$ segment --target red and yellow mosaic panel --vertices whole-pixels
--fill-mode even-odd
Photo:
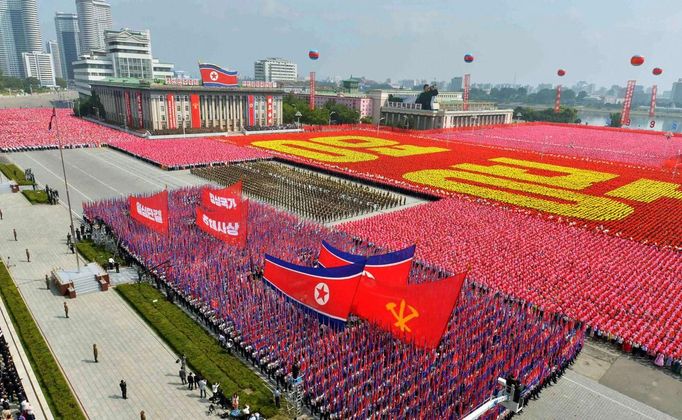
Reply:
[[[359,131],[250,136],[242,137],[235,142],[269,151],[287,159],[383,183],[440,196],[464,195],[501,203],[521,209],[543,213],[557,220],[567,220],[644,242],[653,242],[661,245],[682,246],[682,177],[617,163],[545,155],[502,148],[441,141],[394,133]]]

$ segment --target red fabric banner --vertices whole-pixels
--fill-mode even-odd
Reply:
[[[201,126],[200,108],[199,99],[199,94],[190,94],[191,110],[191,128],[200,128]]]
[[[561,98],[561,94],[562,86],[557,84],[555,102],[554,106],[554,110],[555,114],[560,112]]]
[[[247,229],[246,214],[247,216],[246,206],[242,206],[241,208],[230,210],[213,211],[209,210],[205,210],[199,207],[196,208],[196,223],[199,228],[205,232],[229,244],[241,247],[246,246]]]
[[[168,208],[168,192],[166,190],[149,197],[139,197],[129,196],[129,209],[131,217],[138,222],[159,233],[168,233],[169,224],[168,217],[169,213]]]
[[[142,99],[142,95],[140,91],[137,91],[136,94],[137,113],[138,121],[138,128],[143,128],[143,110]]]
[[[621,125],[626,126],[630,126],[630,116],[631,106],[635,88],[636,82],[635,80],[628,80],[627,86],[624,100],[623,105],[621,117]]]
[[[653,118],[655,115],[656,104],[657,92],[657,85],[653,85],[652,87],[651,94],[651,98],[649,112],[649,117]]]
[[[133,119],[131,106],[130,99],[130,95],[127,89],[124,93],[124,102],[126,114],[125,116],[126,120],[126,126],[132,129]]]
[[[464,75],[463,86],[463,110],[466,111],[469,109],[469,104],[470,82],[470,74],[466,74]]]
[[[253,95],[249,95],[248,98],[248,126],[254,126],[255,124],[255,99]]]
[[[315,108],[315,93],[316,85],[315,76],[315,72],[310,72],[309,81],[309,92],[310,90],[309,99],[309,108],[312,110],[316,109]]]
[[[167,94],[167,111],[168,125],[168,129],[176,129],[177,127],[176,111],[175,104],[175,99],[173,94]]]
[[[461,273],[452,277],[438,281],[400,287],[383,285],[366,277],[359,283],[354,301],[354,313],[363,318],[380,325],[398,338],[424,347],[433,348],[437,346],[447,325],[454,307],[459,297],[467,273]]]
[[[267,96],[266,99],[266,110],[267,122],[267,126],[269,126],[273,125],[273,97],[271,96]]]
[[[215,189],[203,188],[201,194],[202,204],[206,209],[214,211],[221,211],[238,209],[242,207],[242,181],[240,180],[234,184],[223,189]]]
[[[364,264],[354,264],[329,269],[298,266],[276,258],[266,254],[263,279],[290,299],[302,305],[306,308],[326,317],[332,321],[345,322],[348,316],[353,298],[364,269]]]

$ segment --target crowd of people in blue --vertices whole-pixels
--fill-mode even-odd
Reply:
[[[300,375],[303,382],[304,402],[313,413],[323,418],[410,418],[418,416],[459,417],[470,412],[498,391],[497,378],[512,376],[524,385],[524,396],[531,397],[562,372],[581,350],[586,328],[580,323],[478,285],[471,277],[465,285],[440,344],[436,349],[426,349],[396,339],[382,329],[367,322],[353,319],[341,330],[320,324],[317,318],[301,310],[264,284],[260,277],[266,253],[302,265],[314,265],[322,239],[347,252],[370,255],[388,251],[381,246],[297,217],[264,204],[248,202],[248,234],[246,247],[241,249],[225,244],[203,233],[194,223],[194,209],[200,200],[200,188],[194,187],[171,191],[169,196],[170,230],[168,236],[155,233],[129,218],[127,200],[120,198],[85,204],[83,213],[88,219],[106,224],[128,252],[148,268],[159,266],[160,280],[170,292],[194,307],[210,325],[243,355],[285,389]],[[428,262],[415,262],[409,280],[415,283],[432,281],[448,275]],[[499,406],[487,415],[492,418],[504,413]]]

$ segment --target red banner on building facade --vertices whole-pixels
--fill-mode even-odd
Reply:
[[[175,99],[173,94],[167,94],[167,111],[168,125],[168,129],[177,129],[177,124],[175,104]]]
[[[554,106],[554,110],[555,114],[560,112],[561,98],[561,93],[562,87],[561,85],[557,85],[556,92],[556,94]]]
[[[190,94],[191,110],[191,128],[200,128],[201,126],[200,108],[199,101],[199,94]]]
[[[137,112],[138,124],[138,128],[142,128],[144,127],[143,118],[143,116],[142,95],[140,91],[136,91]]]
[[[621,125],[626,126],[630,126],[630,115],[632,100],[634,93],[636,81],[634,80],[628,80],[627,86],[624,100],[623,105],[621,117]]]
[[[652,88],[651,94],[651,98],[649,112],[649,117],[653,118],[655,115],[656,103],[657,89],[657,85],[653,85]]]
[[[316,109],[315,108],[315,72],[310,72],[310,83],[309,88],[310,92],[309,101],[309,108],[312,110]]]
[[[248,98],[248,126],[254,126],[255,124],[255,99],[253,95],[249,95]]]
[[[273,97],[271,96],[267,96],[266,99],[266,110],[267,122],[267,126],[272,126],[273,124]]]
[[[464,75],[463,86],[463,110],[466,111],[469,109],[469,104],[470,80],[470,74],[466,74]]]
[[[124,101],[125,111],[126,115],[125,115],[127,127],[131,127],[133,121],[131,105],[130,100],[130,95],[128,91],[126,91],[128,90],[124,91]]]

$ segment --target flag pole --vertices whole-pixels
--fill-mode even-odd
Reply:
[[[53,114],[60,155],[66,193],[68,210],[70,221],[70,228],[72,241],[74,249],[74,254],[76,258],[77,268],[77,272],[80,272],[80,262],[78,257],[78,253],[76,247],[76,237],[71,204],[64,159],[63,153],[63,149],[61,139],[59,132],[58,121],[55,108],[53,108]]]

